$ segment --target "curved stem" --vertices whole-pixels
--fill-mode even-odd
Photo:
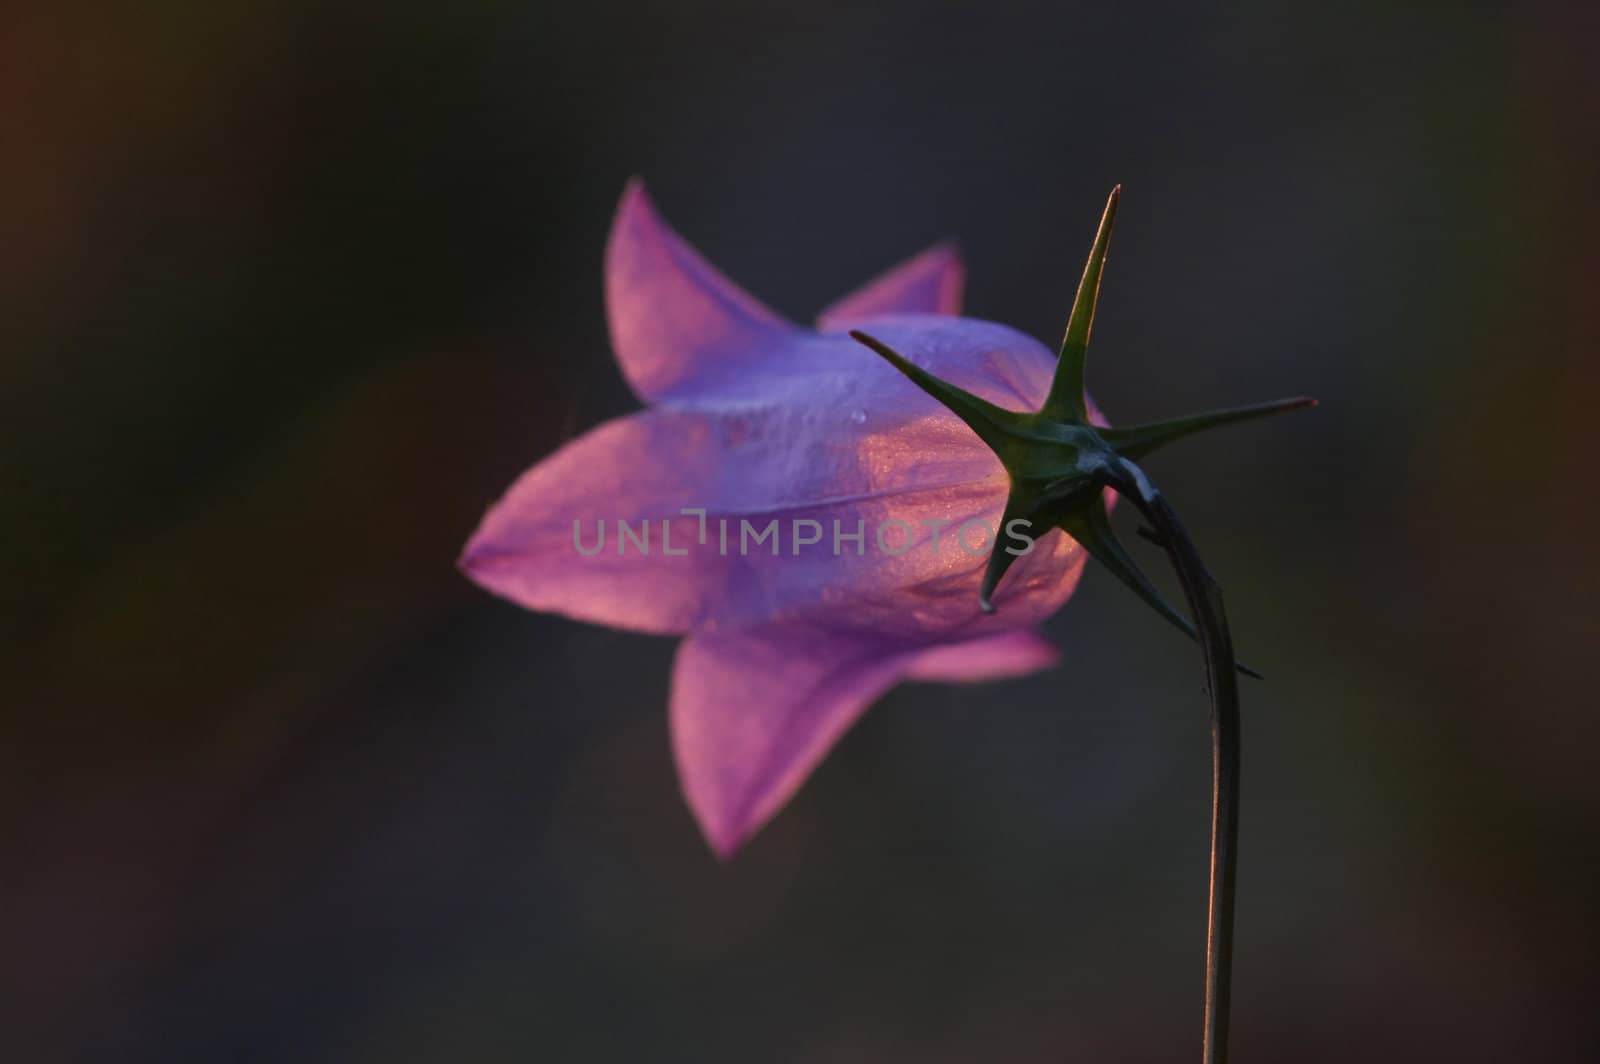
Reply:
[[[1203,1064],[1223,1064],[1227,1061],[1237,850],[1240,766],[1240,722],[1238,689],[1232,643],[1220,589],[1174,510],[1137,467],[1126,461],[1107,476],[1112,486],[1136,505],[1153,529],[1177,572],[1197,627],[1205,662],[1207,687],[1211,702],[1212,760],[1212,807]]]

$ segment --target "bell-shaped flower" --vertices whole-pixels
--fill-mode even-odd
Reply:
[[[1034,628],[1071,596],[1090,552],[1182,627],[1189,623],[1160,600],[1117,544],[1104,520],[1108,478],[1091,475],[1105,442],[1092,428],[1080,370],[1116,198],[1102,223],[1063,353],[1078,339],[1075,371],[1039,342],[1002,325],[959,317],[963,267],[953,248],[935,246],[825,309],[815,330],[787,322],[724,277],[662,222],[638,181],[623,194],[606,251],[605,290],[612,344],[623,375],[649,409],[599,425],[532,467],[490,511],[464,550],[461,565],[478,584],[528,608],[625,629],[683,636],[671,682],[670,719],[674,752],[687,800],[714,851],[727,856],[777,811],[869,704],[900,680],[973,681],[1026,674],[1052,663],[1056,653]],[[1263,407],[1125,431],[1145,450],[1199,428],[1265,411]],[[1084,424],[1084,441],[1045,417],[1053,405]],[[1062,461],[1091,470],[1075,480]]]

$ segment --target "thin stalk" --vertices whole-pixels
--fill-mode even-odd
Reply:
[[[1108,473],[1108,481],[1141,511],[1176,570],[1198,630],[1211,705],[1212,759],[1212,803],[1203,1064],[1227,1064],[1235,901],[1240,771],[1240,720],[1238,687],[1232,643],[1220,587],[1209,572],[1177,514],[1134,463],[1123,461],[1125,468]]]

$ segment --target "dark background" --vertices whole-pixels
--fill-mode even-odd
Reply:
[[[1208,761],[1199,656],[1099,571],[1050,625],[1065,663],[1030,680],[970,689],[903,686],[864,719],[797,799],[728,867],[709,856],[676,789],[663,713],[672,643],[519,612],[468,585],[452,561],[485,506],[526,466],[581,429],[634,408],[606,345],[599,267],[611,210],[628,175],[642,172],[672,223],[751,290],[799,319],[894,261],[947,234],[964,241],[970,313],[1056,337],[1108,187],[1126,191],[1092,352],[1091,385],[1112,419],[1133,420],[1287,394],[1319,395],[1320,410],[1195,440],[1151,463],[1225,584],[1241,650],[1271,678],[1248,686],[1235,1043],[1238,1061],[1577,1061],[1597,1045],[1597,779],[1595,484],[1600,356],[1595,5],[1245,5],[572,3],[149,4],[118,11],[8,6],[0,25],[0,546],[0,1055],[8,1060],[924,1062],[1194,1060],[1198,1051]]]

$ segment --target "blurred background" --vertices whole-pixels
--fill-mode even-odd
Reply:
[[[152,3],[111,11],[23,3],[0,18],[0,436],[0,1052],[7,1060],[756,1062],[1185,1061],[1198,1052],[1209,764],[1198,654],[1095,568],[1049,630],[1065,651],[1058,671],[988,688],[900,687],[866,716],[789,808],[728,866],[712,859],[676,790],[663,711],[673,643],[520,612],[467,584],[453,559],[484,509],[519,471],[586,427],[635,408],[608,351],[599,280],[603,241],[624,180],[641,172],[669,220],[747,288],[797,320],[936,238],[959,236],[969,264],[968,313],[1057,337],[1108,187],[1126,190],[1091,358],[1091,388],[1113,419],[1132,420],[1305,392],[1321,409],[1196,440],[1151,461],[1225,585],[1240,651],[1271,677],[1248,687],[1234,1050],[1239,1061],[1580,1061],[1600,1047],[1600,773],[1592,659],[1600,644],[1594,398],[1600,390],[1597,8],[1588,4],[1158,4],[459,3]]]

